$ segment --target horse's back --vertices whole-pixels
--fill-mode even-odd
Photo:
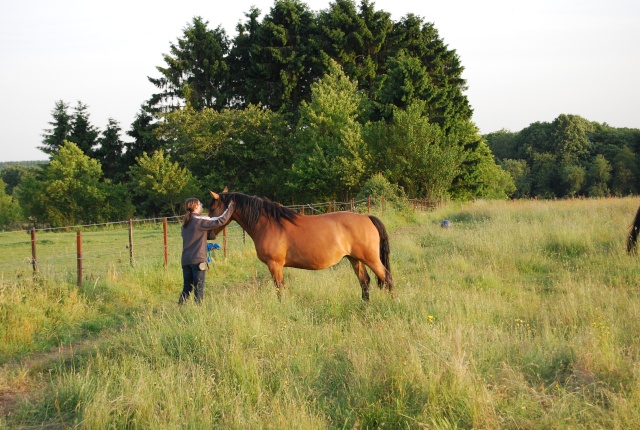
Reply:
[[[330,233],[339,234],[345,234],[347,233],[360,235],[366,233],[370,234],[376,232],[376,229],[368,215],[359,214],[350,212],[332,212],[326,214],[298,217],[296,224],[297,230],[302,234],[310,234],[314,236]],[[296,231],[295,227],[292,231]]]

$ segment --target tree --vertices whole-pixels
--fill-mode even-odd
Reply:
[[[102,172],[99,162],[87,156],[72,142],[65,142],[56,155],[52,156],[50,163],[44,167],[40,175],[31,175],[24,179],[15,191],[21,206],[26,215],[35,217],[38,221],[52,224],[54,226],[67,226],[80,224],[110,221],[115,217],[123,219],[133,214],[133,208],[121,187],[114,187],[108,182],[101,182]]]
[[[19,221],[21,217],[20,208],[18,204],[11,195],[8,195],[5,191],[5,184],[0,178],[0,225],[5,225]]]
[[[301,118],[295,137],[298,153],[293,163],[290,183],[300,197],[311,199],[333,199],[339,197],[345,199],[355,195],[360,186],[365,173],[368,156],[362,134],[362,127],[357,121],[362,99],[357,90],[355,82],[351,82],[336,63],[332,62],[328,74],[312,86],[312,98],[310,103],[303,102],[301,106]]]
[[[501,165],[504,170],[509,173],[512,178],[516,188],[513,194],[514,197],[519,198],[523,198],[530,197],[532,188],[531,179],[531,170],[526,161],[527,160],[506,159],[502,161]]]
[[[90,157],[94,157],[94,149],[98,142],[99,130],[90,123],[90,116],[88,110],[89,106],[79,101],[78,102],[75,108],[71,124],[71,129],[67,139],[69,142],[73,142],[84,154]]]
[[[95,157],[100,161],[104,176],[110,180],[121,179],[126,172],[125,168],[127,167],[123,162],[123,158],[124,144],[120,138],[121,128],[118,122],[114,118],[109,118],[107,126],[98,139],[98,147],[95,152]]]
[[[360,2],[359,12],[354,2],[350,0],[338,0],[329,4],[329,8],[318,15],[318,30],[321,35],[322,50],[342,67],[346,75],[358,83],[358,88],[370,97],[374,97],[374,90],[375,80],[379,70],[384,64],[380,54],[393,27],[393,23],[388,12],[375,11],[374,5],[367,1]]]
[[[243,108],[249,105],[256,105],[260,104],[259,88],[263,85],[259,65],[255,58],[259,50],[258,35],[261,24],[258,20],[260,13],[259,9],[252,7],[249,12],[244,15],[248,19],[244,24],[240,23],[236,26],[237,34],[232,43],[227,60],[229,67],[228,81],[225,87],[226,95],[230,108]]]
[[[527,160],[532,169],[535,162],[535,154],[542,153],[547,153],[552,155],[556,153],[553,135],[553,126],[549,123],[536,122],[531,124],[527,127],[518,133],[514,147],[518,148],[519,158]]]
[[[48,202],[45,195],[44,168],[40,170],[28,172],[22,179],[19,185],[14,189],[13,196],[18,202],[22,210],[24,217],[40,222],[48,222],[47,207]]]
[[[514,196],[559,197],[582,195],[603,196],[610,194],[623,195],[636,193],[640,188],[637,183],[640,173],[640,159],[636,155],[640,148],[640,129],[617,129],[610,126],[589,121],[577,115],[561,114],[552,122],[537,122],[514,134],[503,130],[485,136],[493,152],[515,179],[518,190]]]
[[[424,113],[426,108],[424,101],[414,101],[405,111],[396,107],[390,124],[381,121],[367,125],[365,134],[370,153],[376,155],[370,171],[380,172],[393,183],[398,184],[409,196],[421,196],[433,200],[447,198],[454,179],[460,172],[460,168],[464,159],[463,148],[454,142],[447,140],[439,126],[431,123]]]
[[[296,192],[317,196],[353,195],[361,188],[363,180],[379,172],[396,185],[437,198],[505,197],[513,186],[512,178],[499,166],[471,120],[472,110],[464,93],[467,89],[462,74],[464,70],[456,53],[445,44],[434,25],[411,13],[394,23],[387,12],[376,10],[371,1],[335,0],[321,13],[314,13],[300,0],[277,0],[261,21],[259,9],[251,8],[231,45],[222,31],[210,31],[202,18],[194,18],[164,58],[166,65],[158,68],[161,77],[151,80],[160,90],[149,103],[171,111],[157,121],[151,116],[142,116],[135,133],[142,143],[152,134],[158,145],[146,153],[162,149],[201,181],[220,182],[246,192],[264,191],[270,196]],[[565,135],[549,124],[530,129],[537,139],[520,146],[522,139],[504,135],[505,155],[512,159],[525,158],[532,173],[526,177],[532,186],[536,167],[553,167],[552,161],[534,164],[538,153],[550,154],[559,167],[558,137],[571,136],[574,121],[568,121]],[[316,90],[316,84],[325,80],[324,73],[333,76],[334,59],[350,86],[346,92],[342,82],[322,83],[330,90]],[[553,196],[568,185],[557,168],[550,184]],[[125,153],[126,161],[145,153],[132,145]],[[359,99],[355,110],[350,107],[355,96]],[[205,76],[205,59],[211,73]],[[292,187],[283,192],[285,182]],[[406,158],[418,154],[416,161]]]
[[[564,189],[561,195],[566,196],[574,197],[580,193],[586,182],[586,169],[581,166],[574,164],[565,164],[561,169],[560,173]]]
[[[363,200],[370,198],[371,204],[380,204],[383,198],[386,202],[390,202],[397,207],[401,207],[406,206],[407,198],[402,189],[397,184],[393,184],[380,173],[376,173],[364,182],[356,198],[358,200]]]
[[[612,190],[616,195],[623,196],[637,193],[638,163],[638,157],[629,146],[625,145],[618,152],[614,158],[613,165]]]
[[[519,159],[519,153],[516,140],[518,133],[513,132],[503,129],[483,136],[485,139],[491,151],[498,160],[515,159]]]
[[[442,130],[446,133],[456,124],[463,123],[470,120],[473,112],[466,97],[463,93],[467,88],[466,81],[461,77],[464,69],[455,50],[450,50],[439,35],[438,31],[432,23],[425,23],[422,18],[412,14],[408,14],[393,26],[393,30],[388,38],[385,53],[389,65],[386,72],[379,74],[382,84],[383,91],[389,92],[393,89],[384,85],[385,75],[393,71],[398,72],[398,65],[403,69],[411,71],[413,83],[412,96],[428,102],[426,114],[430,121],[441,126]],[[413,60],[406,64],[407,59],[418,59],[423,69],[419,69]],[[398,90],[407,95],[407,88],[398,88]],[[392,81],[400,81],[396,75]],[[411,100],[403,100],[399,97],[405,104]],[[423,72],[428,76],[421,76]],[[397,95],[394,100],[399,100]]]
[[[146,153],[137,158],[137,165],[132,166],[129,171],[134,196],[142,198],[141,209],[149,213],[154,213],[158,215],[176,215],[176,210],[187,197],[195,195],[199,192],[195,179],[186,168],[181,168],[177,162],[172,162],[169,156],[158,150],[150,156]]]
[[[610,164],[603,155],[599,154],[598,153],[589,167],[588,172],[588,183],[589,187],[588,194],[592,197],[606,197],[609,193],[608,183],[610,179],[612,169]]]
[[[6,187],[5,190],[8,195],[12,195],[15,188],[20,184],[22,180],[30,171],[35,171],[41,168],[36,166],[25,167],[21,165],[10,165],[0,170],[0,179],[4,181]]]
[[[100,209],[101,219],[105,221],[126,220],[131,218],[135,212],[135,207],[132,202],[131,194],[127,186],[121,183],[113,183],[109,178],[99,183],[98,188],[103,199]]]
[[[462,144],[463,150],[463,161],[459,169],[460,173],[454,179],[450,191],[451,196],[457,200],[468,200],[476,198],[497,199],[504,199],[512,195],[516,190],[512,177],[497,164],[485,141],[480,138],[473,123],[467,122],[466,127],[461,127],[458,131],[449,133],[448,139],[455,138],[458,144]]]
[[[56,226],[66,226],[78,224],[85,222],[96,222],[101,221],[99,214],[100,205],[102,200],[99,193],[98,184],[102,176],[102,172],[99,162],[89,157],[74,143],[68,141],[60,150],[57,156],[53,157],[49,165],[45,170],[44,193],[47,198],[47,214],[50,222]]]
[[[580,163],[586,160],[590,154],[592,145],[589,139],[589,133],[594,132],[594,127],[592,123],[578,116],[561,114],[552,122],[555,150],[555,154],[560,161],[566,164]]]
[[[164,54],[165,67],[155,67],[161,74],[160,78],[148,78],[161,92],[153,95],[149,104],[162,111],[169,111],[185,104],[190,104],[194,109],[199,110],[206,108],[219,108],[225,105],[226,101],[223,95],[223,86],[228,80],[229,67],[225,58],[229,50],[229,45],[225,31],[220,25],[214,30],[208,29],[208,22],[198,16],[193,18],[193,22],[183,30],[183,37],[178,39],[177,44],[170,44],[170,54]]]
[[[158,123],[152,113],[151,107],[147,104],[143,104],[138,112],[130,129],[126,134],[134,140],[124,143],[125,151],[122,157],[122,164],[121,169],[127,169],[136,163],[136,159],[145,153],[152,153],[165,147],[165,143],[159,139],[156,135],[158,127]]]
[[[251,81],[255,86],[250,90],[254,91],[260,104],[274,111],[294,112],[303,100],[309,101],[311,93],[311,84],[322,76],[324,69],[322,56],[320,50],[315,17],[306,5],[297,0],[276,0],[275,4],[263,19],[261,24],[257,29],[256,46],[252,49],[253,59],[257,67]]]
[[[407,55],[406,52],[401,50],[397,55],[389,59],[386,66],[387,73],[379,78],[379,84],[378,99],[382,105],[386,105],[387,112],[392,112],[394,107],[405,109],[415,101],[422,100],[430,102],[433,94],[428,94],[430,87],[429,81],[430,79],[426,68],[418,58]]]
[[[533,180],[532,185],[533,194],[539,197],[546,198],[553,198],[560,195],[556,192],[560,180],[559,167],[556,158],[553,154],[546,152],[534,152],[533,155],[532,176]]]
[[[363,90],[369,99],[375,98],[375,87],[377,75],[383,73],[386,60],[390,54],[386,51],[389,38],[394,28],[395,24],[391,19],[391,14],[384,11],[375,9],[375,4],[368,0],[361,0],[359,8],[359,17],[364,25],[362,43],[364,49],[363,56],[355,59],[358,66],[356,75],[347,74],[353,79],[358,81],[359,89]]]
[[[159,129],[166,140],[175,159],[184,166],[194,175],[215,189],[227,184],[232,190],[281,198],[287,193],[283,186],[285,174],[291,165],[294,152],[289,139],[290,128],[281,114],[252,105],[242,110],[226,109],[219,111],[205,109],[199,112],[189,107],[168,114]]]
[[[216,142],[220,142],[219,149],[215,156],[209,160],[201,160],[207,168],[198,170],[198,175],[209,184],[229,185],[232,190],[242,191],[284,201],[290,195],[284,185],[287,172],[291,167],[295,152],[291,145],[290,130],[282,114],[250,105],[242,111],[232,110],[225,110],[219,113],[215,123],[215,128],[218,132]]]
[[[54,155],[58,153],[60,147],[67,141],[74,142],[87,156],[93,156],[94,147],[97,143],[99,132],[90,122],[88,110],[88,105],[78,101],[72,116],[68,113],[69,105],[61,100],[55,103],[54,111],[52,111],[53,121],[48,123],[53,127],[50,129],[45,129],[43,136],[43,146],[38,148],[49,155]]]
[[[49,122],[51,129],[45,129],[45,133],[42,135],[43,139],[43,146],[37,147],[46,154],[53,155],[57,154],[59,147],[63,145],[64,141],[68,139],[72,129],[72,119],[68,112],[69,105],[61,100],[55,102],[54,110],[52,111],[53,121]]]
[[[628,146],[636,154],[640,149],[640,129],[616,128],[604,124],[592,123],[594,131],[589,134],[589,139],[592,145],[592,152],[596,154],[603,154],[611,163],[618,153],[624,146]]]

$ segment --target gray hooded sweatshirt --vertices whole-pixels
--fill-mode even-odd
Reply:
[[[192,214],[191,219],[187,225],[182,227],[183,248],[181,262],[182,266],[207,262],[206,250],[207,236],[206,232],[227,223],[233,212],[233,208],[230,212],[228,207],[219,217],[210,217]]]

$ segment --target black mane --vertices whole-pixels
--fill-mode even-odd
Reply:
[[[218,194],[226,207],[232,199],[234,201],[237,209],[241,210],[249,227],[253,227],[258,221],[260,216],[264,214],[267,218],[275,221],[281,226],[283,219],[295,224],[295,220],[299,215],[291,209],[283,206],[279,203],[273,202],[267,199],[235,192],[227,192]]]

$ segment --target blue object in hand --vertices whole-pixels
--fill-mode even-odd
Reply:
[[[207,243],[206,247],[207,251],[207,262],[211,263],[211,256],[210,252],[213,250],[219,250],[220,248],[220,246],[216,243]]]

